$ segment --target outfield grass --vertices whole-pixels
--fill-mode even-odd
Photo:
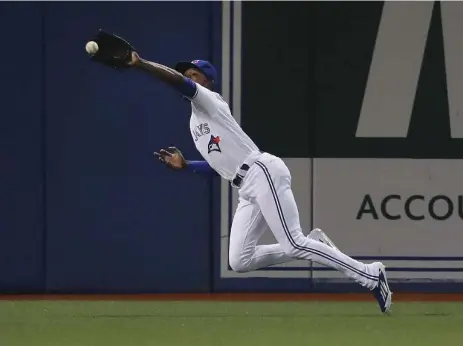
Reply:
[[[411,303],[399,302],[394,305],[391,315],[382,315],[374,302],[367,303],[341,302],[181,302],[139,301],[135,302],[121,301],[82,302],[74,301],[0,301],[0,346],[38,346],[173,346],[253,346],[262,345],[297,346],[301,345],[346,346],[390,346],[415,345],[463,346],[463,303]]]

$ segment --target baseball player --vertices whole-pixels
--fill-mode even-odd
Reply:
[[[303,234],[300,224],[298,210],[291,188],[291,174],[284,162],[278,157],[260,150],[256,145],[240,127],[232,116],[229,106],[219,94],[213,91],[214,83],[217,79],[217,73],[212,64],[203,60],[195,60],[191,62],[179,62],[174,69],[143,59],[135,52],[131,52],[130,66],[147,72],[176,89],[191,102],[190,130],[196,147],[205,161],[187,161],[176,147],[171,147],[154,153],[161,162],[174,169],[187,169],[197,172],[214,171],[227,180],[238,190],[239,202],[232,224],[230,237],[229,262],[232,269],[237,272],[245,272],[290,261],[294,259],[309,260],[336,269],[373,292],[383,313],[391,309],[392,295],[387,282],[385,267],[380,261],[368,264],[356,260],[341,252],[320,229],[315,229],[307,237]],[[270,245],[257,245],[258,240],[268,230],[273,233],[278,243]]]

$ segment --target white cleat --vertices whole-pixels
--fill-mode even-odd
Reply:
[[[379,272],[378,279],[378,283],[376,287],[372,291],[379,305],[382,312],[386,313],[390,311],[392,303],[392,293],[389,287],[386,274],[386,269],[384,265],[380,262],[374,262],[378,267]]]
[[[339,250],[327,235],[320,229],[319,228],[315,228],[309,233],[307,237],[310,239],[323,243],[331,247],[336,250]]]

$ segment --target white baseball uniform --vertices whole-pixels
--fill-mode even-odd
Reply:
[[[301,230],[297,206],[291,188],[291,175],[285,163],[279,158],[268,153],[262,153],[236,122],[232,115],[228,105],[219,94],[197,84],[196,94],[191,98],[192,110],[190,121],[190,129],[197,149],[212,168],[223,178],[230,181],[233,186],[239,189],[239,203],[232,223],[230,239],[229,262],[232,269],[238,272],[246,272],[296,259],[310,260],[338,270],[367,288],[372,289],[378,284],[378,268],[376,264],[366,264],[353,259],[336,249],[306,237]],[[258,241],[266,230],[271,230],[279,244],[265,245],[257,245]]]

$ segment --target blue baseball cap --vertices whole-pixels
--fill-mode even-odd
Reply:
[[[211,82],[215,82],[217,79],[217,72],[214,66],[209,62],[205,60],[194,60],[190,62],[180,62],[176,64],[175,69],[177,71],[181,73],[182,74],[184,74],[188,69],[193,68],[197,69],[203,73]]]

